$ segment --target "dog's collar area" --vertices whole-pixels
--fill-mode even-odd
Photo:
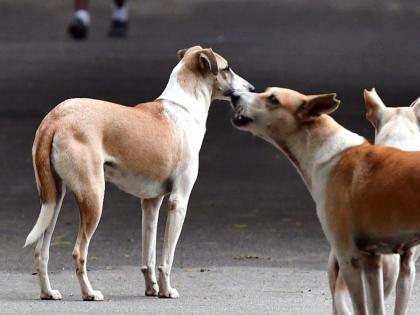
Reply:
[[[160,100],[168,102],[171,106],[167,106],[165,107],[166,109],[165,110],[171,118],[177,120],[173,115],[175,115],[171,113],[175,113],[179,109],[183,112],[187,113],[193,120],[195,123],[202,126],[204,124],[204,127],[207,118],[206,114],[204,118],[204,123],[201,119],[197,118],[191,110],[186,106],[178,102],[165,98],[159,98],[156,100]]]

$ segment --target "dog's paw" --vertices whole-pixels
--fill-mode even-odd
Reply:
[[[159,288],[158,284],[156,283],[155,282],[152,286],[152,287],[146,289],[145,291],[145,295],[148,296],[158,296]]]
[[[41,294],[40,298],[43,300],[61,300],[62,298],[62,297],[61,293],[57,290],[51,290],[50,292],[46,292],[42,293]]]
[[[85,295],[83,295],[83,300],[86,301],[103,301],[104,299],[104,297],[101,291],[97,290],[93,290],[93,291]]]
[[[160,299],[161,298],[179,298],[179,294],[177,290],[174,288],[169,288],[169,290],[165,291],[160,291],[158,295]]]

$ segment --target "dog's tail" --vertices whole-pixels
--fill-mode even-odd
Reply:
[[[28,246],[38,240],[48,227],[53,219],[55,209],[57,202],[57,185],[51,162],[51,153],[55,129],[54,123],[51,125],[44,119],[37,131],[32,150],[33,164],[38,191],[41,204],[41,208],[40,213],[35,225],[27,237],[24,247]]]

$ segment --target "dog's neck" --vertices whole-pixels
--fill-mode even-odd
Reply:
[[[209,109],[212,99],[212,83],[210,78],[199,74],[194,74],[192,70],[188,69],[182,60],[181,60],[171,73],[168,83],[162,94],[157,98],[169,101],[166,105],[175,113],[179,113],[183,115],[187,114],[191,116],[196,123],[205,127]]]
[[[366,139],[346,129],[340,125],[333,119],[329,116],[323,115],[314,121],[301,126],[299,130],[291,136],[284,140],[274,139],[275,145],[285,153],[297,169],[309,190],[313,195],[313,188],[318,184],[314,181],[318,180],[317,175],[322,168],[327,167],[335,162],[340,155],[348,148],[362,144]]]

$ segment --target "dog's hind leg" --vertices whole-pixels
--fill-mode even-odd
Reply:
[[[143,199],[141,203],[142,207],[142,265],[141,270],[144,276],[145,282],[145,296],[157,296],[159,291],[159,287],[157,283],[155,271],[156,257],[156,239],[159,210],[163,200],[163,196],[158,198],[148,199]]]
[[[384,281],[384,296],[386,300],[390,295],[392,291],[396,286],[397,279],[399,274],[400,255],[396,254],[391,254],[393,255],[382,255],[383,283]]]
[[[394,315],[402,315],[406,314],[408,303],[411,293],[415,278],[415,263],[413,255],[412,249],[409,250],[400,256],[400,270],[397,282],[396,289],[396,295]]]
[[[86,264],[87,262],[88,248],[91,238],[95,231],[101,217],[105,186],[105,180],[102,165],[95,165],[99,167],[94,167],[95,171],[84,177],[87,181],[81,185],[80,191],[75,191],[76,198],[80,211],[80,222],[79,231],[73,253],[73,257],[76,269],[76,273],[80,284],[83,299],[89,301],[99,301],[104,299],[104,298],[101,292],[93,289],[88,278]]]
[[[50,223],[45,232],[41,236],[38,241],[35,250],[35,261],[41,293],[40,297],[43,299],[59,300],[63,298],[58,290],[53,290],[51,287],[48,274],[49,249],[52,236],[56,223],[62,204],[63,199],[65,195],[65,187],[62,182],[57,184],[57,202],[54,207],[54,212],[53,217]]]
[[[383,275],[381,257],[380,255],[370,255],[364,257],[363,265],[364,275],[366,280],[366,284],[369,304],[369,310],[371,314],[385,315],[384,293],[383,284]]]

